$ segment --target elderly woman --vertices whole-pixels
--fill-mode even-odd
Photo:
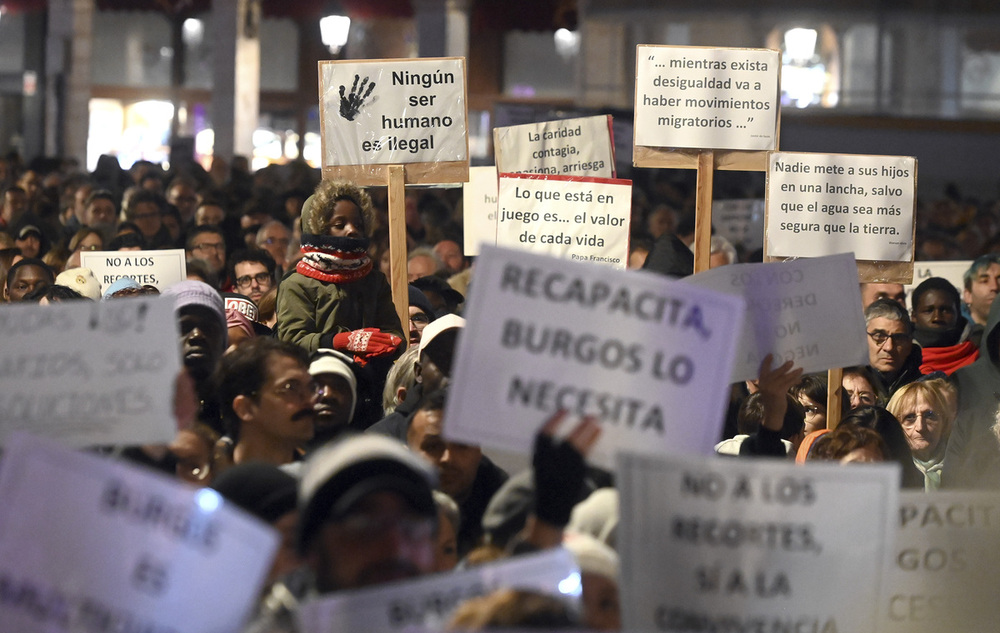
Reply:
[[[389,283],[380,271],[374,269],[367,251],[374,215],[370,196],[354,184],[335,181],[323,181],[304,205],[302,213],[302,257],[294,271],[283,279],[277,289],[277,336],[313,352],[320,348],[333,348],[352,355],[362,363],[377,357],[393,356],[401,347],[405,337],[392,298]]]
[[[911,449],[914,463],[924,475],[925,490],[929,491],[939,489],[941,481],[941,473],[947,441],[956,412],[956,395],[953,387],[942,378],[911,383],[900,388],[889,401],[887,409],[899,420]]]

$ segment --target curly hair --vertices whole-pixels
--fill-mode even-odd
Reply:
[[[318,235],[327,235],[331,224],[335,203],[341,200],[346,200],[355,204],[361,212],[363,227],[366,236],[370,237],[375,224],[375,214],[370,196],[356,184],[344,181],[323,180],[312,195],[304,203],[301,218],[303,232]]]

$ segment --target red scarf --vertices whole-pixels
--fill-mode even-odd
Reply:
[[[920,369],[921,373],[926,375],[934,371],[941,371],[950,376],[954,371],[975,361],[979,356],[979,350],[970,340],[956,345],[941,347],[922,347],[922,362]]]
[[[329,283],[346,283],[362,279],[371,272],[373,264],[367,252],[368,240],[359,238],[334,237],[303,234],[301,250],[304,254],[296,266],[296,271],[305,276]]]

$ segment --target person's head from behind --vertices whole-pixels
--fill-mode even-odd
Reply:
[[[884,442],[884,459],[895,461],[905,468],[913,469],[912,453],[905,435],[897,419],[886,409],[882,407],[861,407],[851,411],[841,419],[841,425],[854,425],[870,429],[876,432]]]
[[[390,415],[406,398],[407,394],[415,383],[415,366],[419,352],[419,347],[411,346],[393,364],[388,373],[383,391],[383,415]]]
[[[564,537],[564,545],[574,556],[580,568],[582,585],[583,624],[588,629],[604,631],[619,631],[621,627],[621,613],[618,584],[619,580],[619,559],[617,553],[611,548],[590,535],[567,532]]]
[[[299,548],[314,572],[319,593],[325,593],[374,585],[431,573],[434,569],[438,511],[432,493],[438,480],[432,467],[396,440],[380,435],[346,436],[321,448],[307,460],[299,488],[300,527]]]
[[[21,302],[26,295],[40,287],[45,287],[55,283],[55,276],[52,270],[41,260],[33,258],[23,258],[14,264],[8,269],[3,294],[4,300],[10,302]]]
[[[931,379],[932,380],[914,382],[903,386],[894,393],[887,406],[888,411],[899,421],[914,457],[920,460],[929,460],[946,446],[948,437],[955,415],[955,388],[944,379]]]
[[[880,435],[871,429],[847,422],[842,422],[836,429],[823,436],[816,443],[813,458],[820,460],[837,461],[843,464],[883,462],[889,460],[885,444]]]
[[[869,355],[869,364],[873,369],[886,373],[900,372],[913,349],[912,332],[912,323],[904,307],[889,299],[878,299],[865,310]]]
[[[504,630],[537,629],[571,630],[579,626],[577,619],[565,602],[553,596],[534,591],[521,589],[498,589],[492,593],[465,601],[457,607],[448,626],[449,631],[477,631],[493,629]]]
[[[407,432],[407,444],[412,451],[423,456],[438,469],[441,490],[460,503],[465,501],[471,492],[482,457],[481,447],[444,440],[445,408],[448,389],[441,389],[424,396],[410,420]]]

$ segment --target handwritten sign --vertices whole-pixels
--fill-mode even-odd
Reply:
[[[744,297],[747,309],[730,382],[756,378],[761,360],[770,352],[775,358],[774,367],[790,359],[807,372],[864,364],[868,362],[866,334],[857,282],[855,260],[849,253],[827,257],[772,263],[739,264],[720,267],[686,278],[681,282]]]
[[[494,128],[494,140],[497,168],[500,173],[529,173],[533,174],[615,178],[614,147],[612,136],[612,116],[600,116],[568,119],[498,128]]]
[[[818,154],[776,152],[769,155],[766,201],[767,209],[767,254],[780,257],[811,257],[852,251],[858,260],[909,262],[913,260],[913,244],[916,174],[916,161],[913,157]]]
[[[594,414],[602,421],[603,434],[591,457],[610,467],[615,449],[645,452],[711,452],[720,428],[743,305],[742,300],[638,271],[621,271],[517,251],[484,247],[477,265],[476,276],[468,302],[467,327],[459,340],[453,390],[446,409],[445,434],[455,440],[530,454],[532,439],[542,421],[560,408],[575,414]]]
[[[937,633],[943,630],[966,631],[989,631],[995,629],[1000,610],[995,589],[1000,585],[1000,494],[947,491],[931,493],[902,492],[894,560],[887,571],[888,590],[882,605],[882,633]]]
[[[619,456],[617,477],[621,515],[631,519],[619,525],[618,541],[622,564],[621,579],[623,630],[698,631],[807,631],[821,633],[876,630],[883,567],[891,557],[891,543],[898,492],[899,470],[897,465],[843,467],[831,464],[798,466],[780,461],[689,457],[655,458],[624,453]]]
[[[455,608],[465,600],[484,595],[501,588],[528,589],[578,602],[581,589],[579,571],[572,555],[565,549],[557,548],[541,553],[518,557],[465,570],[431,576],[381,587],[350,592],[305,603],[300,607],[298,615],[303,633],[326,633],[330,631],[365,631],[369,633],[387,633],[416,630],[443,631]]]
[[[480,244],[484,242],[492,245],[496,244],[496,224],[498,185],[498,176],[496,167],[492,166],[470,167],[469,181],[463,185],[464,253],[469,256],[479,255]]]
[[[162,290],[173,284],[186,279],[186,258],[184,249],[169,249],[149,251],[85,251],[81,253],[81,265],[91,269],[101,286],[102,293],[113,283],[123,277],[130,277],[141,285],[150,285]]]
[[[215,490],[192,488],[129,464],[71,451],[31,436],[19,435],[7,445],[0,468],[0,505],[7,509],[0,516],[0,630],[33,633],[60,631],[149,631],[159,633],[237,632],[254,604],[278,543],[277,533],[239,511],[229,508]]]
[[[912,309],[912,291],[921,283],[931,277],[941,277],[952,283],[961,295],[964,289],[964,275],[972,264],[972,260],[962,261],[919,261],[914,263],[913,283],[903,285],[909,302]]]
[[[0,446],[14,430],[22,430],[77,446],[105,444],[141,444],[168,443],[177,432],[173,414],[173,384],[180,368],[177,327],[172,302],[156,296],[106,302],[70,302],[45,306],[16,304],[0,309],[0,340],[4,341],[0,361]]]
[[[635,146],[745,150],[774,150],[777,146],[777,125],[781,63],[779,51],[765,49],[712,48],[638,45],[636,55],[635,112]]]
[[[765,210],[764,201],[760,199],[733,199],[729,200],[714,200],[712,204],[712,223],[719,234],[726,238],[734,245],[742,245],[749,253],[761,249],[763,244]]]
[[[518,248],[579,261],[605,264],[615,268],[626,269],[628,257],[628,243],[631,212],[631,180],[576,178],[519,174],[501,174],[499,179],[496,245]]]
[[[329,61],[320,63],[323,166],[348,165],[396,164],[468,161],[465,66],[463,58],[424,58],[409,60],[363,60]]]

